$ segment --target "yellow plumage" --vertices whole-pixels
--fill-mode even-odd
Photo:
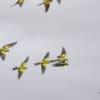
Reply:
[[[46,65],[50,62],[48,61],[49,53],[50,52],[47,52],[42,61],[35,63],[35,65],[41,65],[41,69],[42,73],[44,73],[46,69]]]
[[[19,80],[25,70],[28,68],[26,67],[29,59],[29,57],[28,57],[19,65],[21,66],[15,67],[14,66],[13,70],[18,70],[18,78]]]

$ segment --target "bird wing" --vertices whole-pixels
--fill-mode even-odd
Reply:
[[[46,70],[46,67],[42,65],[41,66],[41,70],[42,74],[44,74]]]
[[[48,52],[47,52],[44,57],[43,60],[49,57],[50,53]]]
[[[5,54],[1,54],[0,52],[0,56],[2,60],[5,60],[6,55]]]
[[[29,59],[29,55],[21,64],[22,65],[27,63]]]
[[[66,51],[64,47],[62,47],[62,50],[61,55],[64,54],[66,55]]]
[[[5,47],[7,46],[9,48],[10,48],[17,44],[17,42],[12,42],[14,43],[9,43],[9,44],[2,46]]]
[[[24,72],[18,71],[18,79],[20,79],[23,73]]]
[[[46,4],[44,5],[45,7],[45,12],[47,12],[49,10],[50,4]]]
[[[61,0],[57,0],[58,3],[61,4]]]

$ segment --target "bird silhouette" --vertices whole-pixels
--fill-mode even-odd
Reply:
[[[18,72],[18,79],[20,79],[23,73],[27,68],[28,67],[26,67],[29,60],[29,56],[17,67],[15,67],[11,70],[17,70]]]
[[[53,0],[43,0],[43,2],[39,4],[38,5],[38,6],[43,5],[45,6],[45,12],[48,12],[50,5]]]
[[[58,58],[56,59],[48,61],[50,62],[57,62],[57,63],[53,65],[55,66],[59,66],[70,65],[68,63],[68,59],[66,51],[64,47],[62,47],[62,51],[60,55],[56,57]]]
[[[46,65],[50,63],[49,62],[48,58],[50,54],[51,53],[47,52],[42,60],[42,61],[35,63],[35,65],[41,65],[41,70],[42,74],[44,74],[46,70]]]
[[[15,4],[14,4],[9,7],[15,7],[13,6],[19,5],[20,9],[22,7],[24,2],[26,1],[24,0],[17,0]]]
[[[0,48],[0,56],[2,60],[6,60],[5,59],[7,52],[9,52],[9,48],[10,48],[17,44],[17,42],[12,42],[14,43],[10,43],[5,45]]]

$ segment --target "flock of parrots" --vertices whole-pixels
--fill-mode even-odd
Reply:
[[[46,13],[49,9],[50,5],[53,1],[54,0],[44,0],[39,4],[37,5],[39,6],[44,5],[45,7],[45,11]],[[22,7],[25,1],[26,0],[18,0],[15,2],[16,3],[10,6],[13,7],[17,5],[19,5],[19,7]],[[57,0],[58,3],[61,4],[61,0]]]
[[[41,61],[40,61],[36,63],[33,64],[36,65],[41,65],[41,70],[42,74],[44,74],[46,70],[46,65],[51,63],[55,63],[53,65],[57,67],[60,66],[58,67],[62,66],[60,67],[67,65],[69,65],[68,60],[67,54],[65,49],[66,48],[62,47],[62,50],[60,55],[56,57],[58,58],[51,60],[49,60],[49,58],[50,52],[47,52]],[[8,53],[10,48],[17,44],[17,42],[13,42],[8,44],[7,44],[1,47],[0,50],[0,56],[1,60],[3,60],[4,62],[7,53]],[[25,70],[27,69],[27,64],[29,60],[29,55],[20,65],[13,68],[12,70],[17,70],[18,72],[18,78],[19,80]],[[49,9],[51,2],[53,2],[53,0],[43,0],[43,2],[39,4],[39,6],[42,5],[46,6],[45,7],[45,11],[46,13]],[[15,4],[11,5],[11,7],[16,6],[14,5],[19,5],[19,7],[22,7],[24,2],[26,1],[24,0],[17,0]],[[57,1],[60,5],[61,1],[61,0],[57,0]]]
[[[50,52],[47,52],[41,61],[40,61],[36,63],[33,64],[36,65],[41,65],[41,70],[42,74],[44,74],[46,70],[46,65],[51,63],[55,63],[53,65],[56,67],[61,67],[67,65],[69,65],[68,60],[67,54],[65,49],[66,48],[62,47],[62,50],[60,55],[56,57],[58,58],[51,60],[49,60],[49,58]],[[17,70],[18,72],[18,78],[19,80],[25,70],[27,69],[27,64],[29,60],[29,55],[20,65],[13,68],[12,70]],[[14,43],[10,43],[5,45],[0,48],[0,56],[3,61],[5,60],[6,55],[10,50],[9,49],[18,43],[16,42],[12,42]]]

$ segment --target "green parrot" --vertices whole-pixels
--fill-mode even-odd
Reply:
[[[1,47],[0,50],[0,56],[2,60],[5,60],[6,55],[9,51],[9,47],[10,48],[17,44],[17,42],[12,42],[14,43],[10,43]]]
[[[22,7],[24,2],[26,1],[24,0],[17,0],[15,4],[11,5],[11,7],[13,7],[17,5],[19,5],[20,9]]]
[[[51,53],[47,52],[43,59],[41,59],[43,60],[34,64],[37,65],[41,65],[41,70],[42,74],[44,74],[46,70],[46,65],[49,64],[48,58],[50,54]]]
[[[58,3],[61,4],[61,0],[57,0]]]
[[[49,62],[57,62],[57,63],[53,65],[55,66],[60,66],[69,65],[68,62],[67,54],[65,49],[66,48],[62,47],[62,51],[60,55],[56,57],[58,58],[54,60],[50,60]]]
[[[29,60],[29,56],[19,65],[21,66],[15,67],[11,70],[18,70],[18,79],[20,79],[23,73],[27,68],[28,67],[26,67]]]
[[[45,7],[45,11],[46,13],[49,9],[50,5],[53,0],[42,0],[44,1],[37,6],[44,5]]]

